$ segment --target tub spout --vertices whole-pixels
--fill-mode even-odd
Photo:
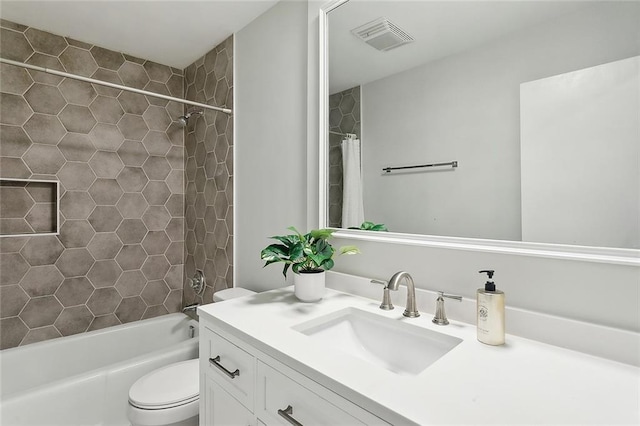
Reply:
[[[184,313],[191,312],[195,313],[197,309],[197,308],[200,304],[196,302],[188,305],[183,308],[182,311]]]

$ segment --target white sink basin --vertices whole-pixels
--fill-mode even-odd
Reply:
[[[301,324],[295,325],[293,329],[306,335],[330,348],[342,351],[400,375],[417,375],[460,343],[461,339],[409,324],[412,319],[394,319],[353,308],[346,308]]]

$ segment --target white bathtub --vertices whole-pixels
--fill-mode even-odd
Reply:
[[[161,366],[179,361],[198,358],[198,323],[182,313],[177,313],[123,325],[0,351],[0,425],[5,426],[45,425],[50,426],[129,425],[126,416],[128,401],[128,389],[139,377]],[[195,334],[193,338],[189,337],[191,325]]]

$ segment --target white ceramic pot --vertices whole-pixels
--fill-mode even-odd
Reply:
[[[294,274],[294,287],[295,295],[301,302],[317,302],[323,298],[325,291],[325,270],[317,272],[303,272],[298,274]]]

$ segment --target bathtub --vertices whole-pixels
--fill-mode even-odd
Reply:
[[[126,415],[129,387],[141,376],[164,365],[198,357],[198,323],[182,313],[176,313],[123,325],[0,351],[0,425],[5,426],[45,425],[50,426],[129,425]]]

